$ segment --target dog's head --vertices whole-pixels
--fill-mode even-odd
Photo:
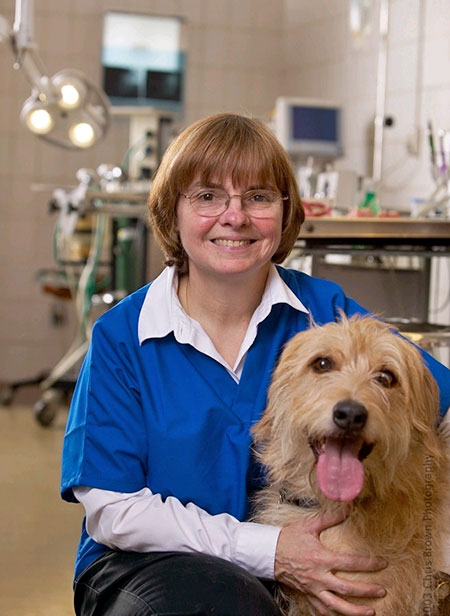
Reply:
[[[295,336],[285,347],[273,375],[266,412],[253,431],[260,458],[268,470],[270,481],[285,488],[292,495],[312,488],[316,497],[336,501],[349,501],[371,494],[381,496],[401,474],[405,492],[413,478],[408,476],[406,461],[416,456],[416,466],[423,467],[424,451],[433,455],[435,429],[438,411],[438,388],[415,347],[380,321],[370,317],[354,317],[348,320],[343,314],[341,321],[310,329]]]

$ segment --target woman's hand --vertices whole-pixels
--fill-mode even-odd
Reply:
[[[359,597],[381,597],[385,595],[385,589],[378,585],[345,580],[334,575],[336,571],[376,571],[388,566],[384,559],[362,557],[334,552],[326,548],[319,539],[320,533],[327,528],[342,523],[346,515],[326,515],[318,520],[297,522],[282,529],[278,541],[275,560],[275,579],[306,594],[307,598],[320,614],[325,616],[335,612],[348,616],[373,616],[374,610],[366,606],[352,604],[341,595]]]

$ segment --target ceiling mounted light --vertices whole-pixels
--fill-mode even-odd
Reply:
[[[31,108],[28,112],[24,106],[25,111],[24,116],[24,121],[26,125],[30,130],[32,132],[38,135],[44,135],[49,133],[52,129],[54,125],[54,121],[52,117],[49,112],[45,109],[41,108]]]
[[[32,9],[33,0],[16,0],[16,7],[14,27],[10,29],[5,19],[0,20],[0,42],[4,41],[9,42],[15,57],[14,68],[23,70],[32,86],[32,95],[25,101],[21,114],[21,121],[36,135],[55,145],[71,149],[86,148],[92,146],[106,134],[110,124],[109,101],[105,93],[93,83],[82,72],[72,69],[65,69],[49,77],[37,52],[37,46],[33,39]]]
[[[71,84],[66,84],[61,87],[61,99],[59,102],[60,106],[69,109],[75,108],[79,106],[81,99],[79,91],[76,87]]]
[[[58,103],[61,108],[69,110],[78,108],[83,104],[86,98],[86,88],[83,82],[83,76],[76,71],[70,70],[66,70],[58,73],[51,78],[51,81],[59,95]]]
[[[72,143],[77,147],[82,148],[86,148],[91,146],[95,142],[96,138],[96,134],[92,124],[85,122],[79,122],[71,126],[69,130],[69,137]]]

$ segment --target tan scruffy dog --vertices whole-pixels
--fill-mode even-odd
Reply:
[[[338,572],[338,576],[381,584],[388,591],[384,598],[347,598],[353,602],[372,607],[378,616],[427,616],[432,614],[432,575],[441,557],[440,538],[445,516],[443,498],[447,489],[446,448],[436,429],[438,418],[438,388],[418,352],[412,345],[376,319],[368,317],[347,319],[342,315],[342,322],[312,328],[295,336],[286,346],[274,373],[266,413],[253,430],[260,462],[267,468],[267,485],[256,501],[256,521],[285,526],[301,519],[307,520],[324,513],[350,509],[345,522],[321,532],[320,540],[333,551],[383,557],[389,564],[386,569],[376,572],[353,574]],[[289,616],[317,614],[300,592],[282,587],[280,601]]]

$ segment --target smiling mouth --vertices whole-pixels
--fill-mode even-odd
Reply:
[[[249,245],[255,241],[253,240],[232,240],[220,239],[219,239],[212,240],[213,243],[220,246],[231,247],[229,248],[241,247]]]
[[[354,450],[359,461],[362,461],[369,456],[374,447],[374,443],[368,443],[359,439],[344,438],[337,438],[333,440],[342,442],[342,446],[349,445]],[[315,457],[317,461],[322,453],[323,454],[325,450],[327,440],[333,437],[325,437],[325,438],[318,440],[309,439],[308,443]]]

